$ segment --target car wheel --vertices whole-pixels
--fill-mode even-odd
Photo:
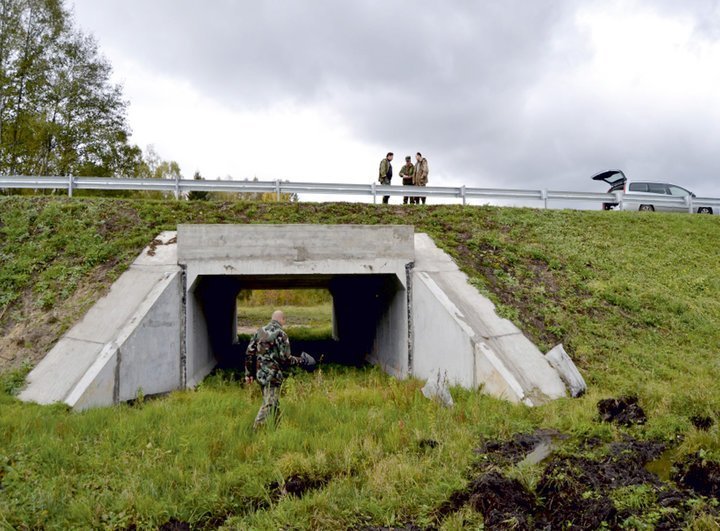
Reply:
[[[639,210],[642,211],[653,211],[655,210],[653,205],[642,204],[639,206]]]
[[[708,207],[702,207],[698,209],[698,213],[701,214],[711,214],[713,213],[712,208]]]

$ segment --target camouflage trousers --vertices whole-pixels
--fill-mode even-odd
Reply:
[[[411,203],[418,204],[422,201],[422,204],[426,204],[426,197],[424,196],[417,196],[412,198],[411,199]],[[427,185],[425,184],[416,184],[416,186],[419,186],[423,187]]]
[[[391,179],[386,177],[384,177],[380,179],[380,184],[383,185],[390,185],[391,183]],[[389,195],[387,196],[383,196],[383,203],[387,204],[389,201],[390,197]]]
[[[280,386],[271,385],[262,386],[262,391],[263,401],[255,419],[253,427],[255,430],[262,425],[264,425],[269,416],[276,425],[279,420],[280,414],[279,406]]]

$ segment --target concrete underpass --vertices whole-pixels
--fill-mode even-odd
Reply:
[[[243,363],[244,345],[237,338],[237,299],[241,290],[313,288],[328,289],[333,301],[333,339],[319,345],[292,344],[296,355],[306,346],[313,355],[325,354],[325,360],[348,364],[373,363],[395,377],[427,379],[441,373],[451,383],[531,406],[566,395],[565,385],[537,347],[511,322],[496,315],[494,305],[474,288],[453,261],[425,234],[415,234],[412,226],[364,225],[180,225],[176,231],[161,233],[77,324],[68,331],[29,375],[20,399],[42,403],[63,402],[78,410],[133,400],[140,392],[146,396],[195,386],[217,366],[238,366]]]
[[[189,304],[194,305],[197,324],[194,329],[191,349],[208,353],[207,359],[195,358],[199,367],[208,364],[225,368],[238,368],[242,366],[248,341],[238,341],[237,320],[238,297],[240,291],[251,290],[306,289],[325,289],[332,295],[332,338],[325,340],[293,340],[292,347],[294,352],[306,351],[328,362],[358,366],[370,359],[373,352],[381,346],[375,343],[379,327],[391,317],[387,314],[394,298],[407,296],[404,287],[393,275],[384,274],[348,275],[299,275],[221,275],[199,276],[188,294]]]

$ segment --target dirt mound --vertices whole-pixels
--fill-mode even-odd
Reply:
[[[174,518],[172,518],[167,522],[159,527],[159,531],[190,531],[191,527],[189,523],[187,522],[180,521]]]
[[[641,441],[629,438],[624,441],[607,444],[597,440],[591,440],[581,448],[591,449],[592,458],[582,454],[551,456],[533,493],[516,480],[508,478],[501,470],[502,466],[512,467],[526,459],[541,446],[563,437],[559,433],[541,430],[531,434],[518,434],[508,441],[489,441],[475,451],[482,454],[478,463],[472,467],[467,487],[454,492],[435,511],[438,522],[465,506],[482,513],[487,529],[557,529],[568,528],[595,529],[603,526],[616,527],[633,514],[629,511],[619,512],[612,498],[619,488],[647,485],[658,497],[658,503],[685,503],[683,493],[670,490],[660,479],[645,468],[649,462],[659,458],[667,448],[664,443],[656,441]],[[668,511],[658,524],[669,525],[682,522],[684,510]]]
[[[308,491],[316,490],[325,486],[332,477],[326,476],[313,477],[303,474],[294,474],[287,477],[282,484],[275,482],[271,483],[266,487],[270,493],[270,498],[275,501],[285,496],[294,496],[301,499]]]
[[[471,483],[468,490],[470,494],[468,502],[473,509],[483,514],[485,529],[531,529],[530,516],[534,513],[535,503],[534,496],[518,481],[514,479],[509,479],[496,472],[489,472]]]
[[[421,449],[434,449],[438,446],[439,442],[433,439],[421,439],[418,443],[418,447]]]
[[[645,413],[638,403],[638,397],[634,396],[625,396],[618,398],[611,398],[599,401],[597,406],[600,417],[603,422],[612,422],[620,425],[629,426],[635,424],[644,424],[647,420]]]
[[[690,418],[690,420],[694,427],[700,430],[705,431],[709,430],[713,426],[714,422],[713,418],[708,416],[703,416],[697,415]]]
[[[490,465],[504,466],[518,463],[527,457],[529,453],[542,444],[548,443],[557,438],[561,438],[564,436],[555,430],[537,430],[532,433],[523,433],[514,435],[509,441],[491,440],[486,442],[474,451],[483,456],[483,461],[479,463],[480,468]]]
[[[617,511],[609,495],[616,488],[647,484],[657,488],[662,484],[657,477],[644,468],[647,463],[659,457],[666,447],[662,442],[629,440],[625,442],[609,444],[606,457],[596,460],[580,456],[555,457],[547,466],[537,486],[537,494],[545,500],[539,520],[544,525],[553,528],[562,528],[571,523],[581,528],[597,528],[604,522],[611,526],[617,524],[618,516]]]
[[[677,464],[675,473],[672,475],[672,479],[682,486],[702,495],[711,497],[720,498],[720,464],[715,462],[704,460],[699,452],[688,456]]]

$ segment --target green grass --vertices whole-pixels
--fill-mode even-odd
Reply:
[[[238,325],[243,326],[256,327],[267,322],[270,318],[274,310],[279,309],[285,313],[286,317],[286,326],[289,328],[298,327],[321,327],[332,323],[332,303],[328,303],[298,306],[278,305],[246,306],[239,302],[237,307],[238,315]]]
[[[252,421],[261,401],[258,387],[243,387],[220,376],[208,378],[197,391],[177,392],[162,400],[147,401],[136,407],[125,406],[74,413],[62,407],[31,406],[3,397],[0,438],[3,490],[0,496],[0,526],[115,528],[133,524],[146,528],[156,527],[173,517],[200,526],[212,518],[231,516],[229,523],[243,529],[276,529],[281,527],[338,529],[368,521],[390,524],[404,519],[429,520],[432,506],[460,484],[460,475],[448,471],[447,462],[460,472],[472,457],[470,449],[481,435],[503,425],[506,433],[530,427],[530,411],[494,401],[480,394],[457,391],[458,405],[450,411],[421,396],[418,382],[398,382],[375,369],[355,370],[332,368],[310,374],[299,374],[285,383],[282,400],[283,418],[279,427],[253,434]],[[326,488],[309,492],[303,499],[287,498],[272,504],[272,510],[254,511],[253,507],[271,503],[268,485],[294,474],[327,478]],[[439,448],[422,450],[417,443],[426,437],[440,441]],[[517,409],[514,420],[500,418]]]
[[[717,422],[720,409],[720,217],[707,216],[446,206],[411,208],[347,204],[279,204],[216,202],[184,202],[0,197],[0,332],[7,334],[40,315],[53,315],[58,325],[46,325],[44,342],[26,341],[23,352],[39,356],[91,303],[157,233],[183,223],[411,223],[454,257],[474,285],[497,303],[499,312],[513,320],[544,350],[562,341],[590,386],[588,396],[530,409],[458,389],[453,391],[458,406],[448,411],[421,397],[418,381],[397,382],[375,371],[334,370],[291,378],[284,389],[281,427],[255,435],[249,429],[260,401],[258,391],[216,376],[198,390],[178,393],[134,407],[124,406],[82,413],[18,403],[11,395],[24,373],[5,374],[0,381],[0,526],[122,528],[131,524],[148,529],[174,518],[203,526],[215,516],[230,516],[229,525],[244,529],[311,528],[337,529],[364,525],[433,524],[433,509],[465,482],[464,473],[483,437],[502,437],[544,426],[570,434],[569,445],[591,435],[607,441],[621,439],[624,433],[679,443],[678,456],[702,450],[708,459],[720,460],[720,439],[717,425],[706,433],[691,427],[690,416],[709,415]],[[623,429],[597,422],[595,404],[600,398],[636,393],[649,418],[647,425]],[[298,472],[330,479],[326,486],[297,499],[269,500],[269,484]],[[617,492],[616,505],[628,508],[647,506],[647,493],[639,488]],[[455,514],[444,523],[449,530],[478,521],[477,515]],[[244,316],[253,327],[267,320],[273,308],[270,304]],[[417,442],[424,437],[439,440],[439,448],[420,451]],[[530,486],[537,478],[537,469],[515,471]],[[717,524],[713,516],[699,512],[698,528]],[[320,314],[298,324],[315,326],[326,318]],[[21,369],[22,359],[4,369]]]

